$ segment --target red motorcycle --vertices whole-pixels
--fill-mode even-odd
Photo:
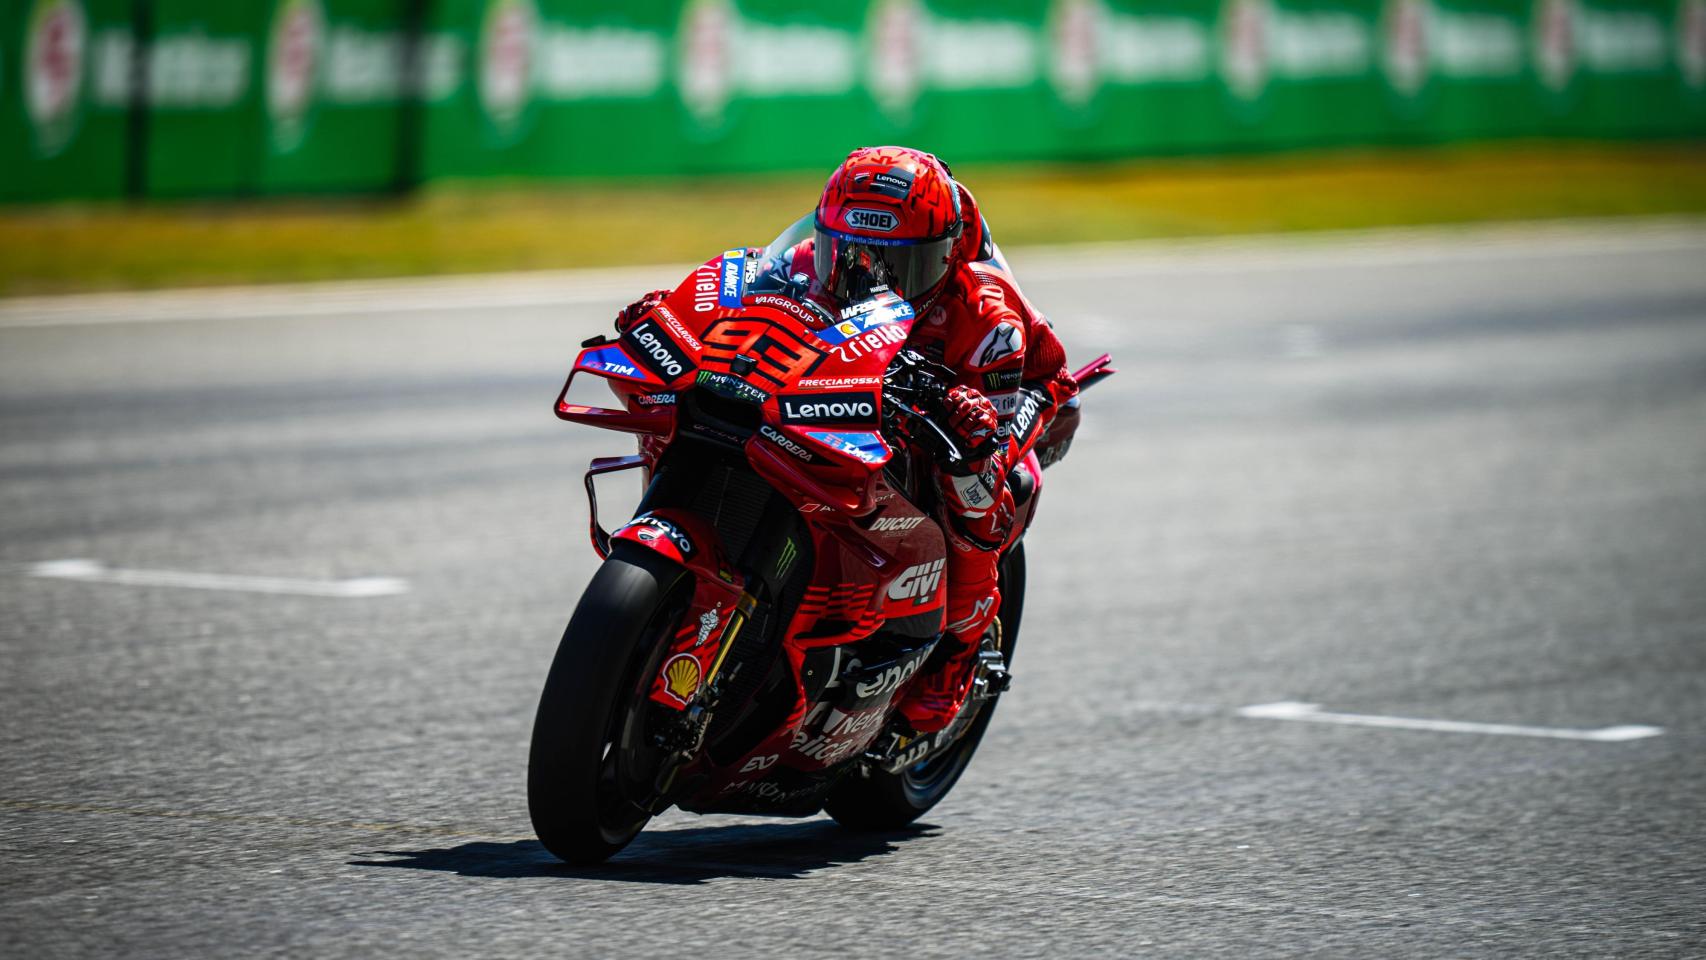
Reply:
[[[545,848],[572,864],[601,862],[628,844],[653,816],[673,805],[692,812],[811,816],[822,810],[854,828],[892,828],[911,822],[943,798],[964,771],[991,719],[1018,638],[1025,588],[1024,533],[1036,509],[1043,467],[1064,456],[1078,421],[1077,398],[1059,411],[1048,435],[1010,476],[1019,509],[1001,561],[999,621],[979,649],[973,693],[957,718],[938,734],[914,736],[892,708],[913,677],[929,668],[943,629],[947,546],[939,522],[931,465],[961,457],[937,418],[953,375],[905,346],[915,315],[905,300],[882,291],[832,317],[756,250],[731,250],[699,267],[689,281],[618,336],[587,340],[556,403],[558,418],[639,435],[639,454],[594,459],[586,475],[593,546],[604,562],[585,591],[560,643],[539,703],[531,741],[528,792],[532,824]],[[625,470],[641,470],[646,489],[636,516],[609,533],[599,523],[594,477]],[[606,378],[620,404],[608,409],[569,402],[570,386],[581,373]],[[1082,389],[1113,373],[1106,355],[1074,374]]]

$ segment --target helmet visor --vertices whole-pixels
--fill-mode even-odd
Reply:
[[[863,237],[830,229],[818,222],[815,229],[814,263],[819,280],[826,291],[843,304],[865,299],[878,287],[886,286],[904,298],[916,302],[929,295],[946,274],[955,240],[954,235],[914,240]]]

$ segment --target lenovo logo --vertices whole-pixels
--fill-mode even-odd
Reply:
[[[834,393],[826,392],[809,397],[784,396],[779,399],[781,418],[784,423],[875,423],[877,403],[874,393],[862,392]]]

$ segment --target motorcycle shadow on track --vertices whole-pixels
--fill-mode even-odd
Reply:
[[[798,880],[817,870],[848,864],[897,851],[901,842],[936,835],[937,826],[916,823],[893,831],[854,833],[828,820],[818,820],[658,830],[645,833],[615,859],[596,867],[572,867],[560,861],[535,840],[500,842],[475,841],[451,847],[406,851],[376,851],[366,856],[394,857],[390,860],[351,860],[353,866],[404,868],[455,873],[464,876],[499,878],[556,877],[690,886],[721,878]]]

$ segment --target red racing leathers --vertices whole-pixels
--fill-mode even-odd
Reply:
[[[942,520],[951,546],[946,567],[946,657],[932,660],[939,667],[917,678],[899,708],[918,733],[933,733],[953,721],[969,692],[978,645],[999,610],[998,559],[1011,531],[1015,507],[1007,479],[1009,470],[1041,471],[1031,451],[1060,408],[1078,389],[1066,366],[1065,352],[1046,317],[1029,304],[1010,275],[992,262],[959,263],[946,278],[934,304],[915,324],[907,344],[958,373],[957,385],[989,399],[999,421],[993,453],[976,463],[976,471],[941,472],[938,477],[944,506]],[[810,239],[783,256],[790,274],[816,280]],[[618,327],[631,322],[669,292],[657,290],[618,316]]]

